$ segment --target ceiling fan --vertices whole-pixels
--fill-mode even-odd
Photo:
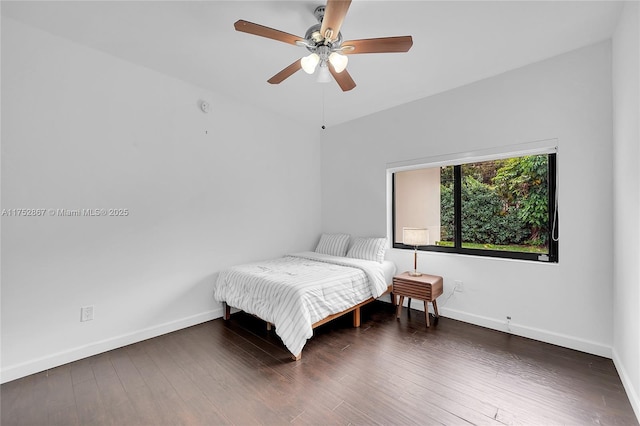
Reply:
[[[304,37],[300,37],[278,30],[243,20],[235,22],[234,27],[238,31],[256,35],[290,44],[304,47],[311,53],[288,66],[270,78],[268,82],[272,84],[279,84],[302,68],[306,73],[313,74],[318,68],[318,81],[323,82],[330,81],[330,75],[334,78],[343,91],[348,91],[354,88],[356,84],[346,69],[348,59],[347,55],[355,54],[372,53],[407,52],[411,47],[413,43],[411,36],[386,37],[343,41],[340,29],[352,0],[328,0],[326,5],[318,6],[313,13],[319,22],[308,29]]]

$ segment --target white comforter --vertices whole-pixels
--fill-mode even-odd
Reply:
[[[345,310],[372,297],[378,297],[388,289],[381,264],[377,262],[357,259],[338,257],[309,252],[302,252],[276,259],[255,263],[236,266],[221,272],[214,286],[214,299],[253,314],[275,325],[277,334],[292,354],[298,355],[313,333],[312,324],[328,316]]]

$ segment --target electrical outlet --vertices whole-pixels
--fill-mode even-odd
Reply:
[[[508,331],[511,331],[510,325],[511,323],[511,316],[506,316],[506,327]]]
[[[457,280],[455,281],[454,282],[454,291],[461,292],[465,291],[464,290],[464,286],[462,281],[458,280]]]
[[[81,308],[81,316],[80,321],[83,322],[90,321],[94,319],[94,309],[93,305],[89,306],[86,306]]]

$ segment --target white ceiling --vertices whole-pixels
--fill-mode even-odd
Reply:
[[[441,92],[610,38],[619,16],[622,4],[611,1],[496,1],[353,1],[342,27],[344,40],[402,35],[413,35],[414,45],[408,53],[350,55],[348,70],[358,86],[351,91],[343,93],[335,83],[321,84],[301,70],[279,85],[270,85],[265,81],[308,51],[303,48],[235,31],[233,25],[236,20],[243,19],[304,37],[308,27],[316,23],[313,11],[323,0],[285,1],[254,1],[88,1],[2,2],[2,14],[52,33],[208,89],[234,97],[311,126],[334,125]]]

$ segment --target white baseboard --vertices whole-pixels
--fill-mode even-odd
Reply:
[[[468,323],[540,341],[592,354],[612,359],[612,349],[610,346],[580,338],[551,331],[527,326],[515,323],[511,323],[508,328],[503,320],[473,314],[445,307],[439,307],[439,312],[441,316],[459,320]],[[412,309],[424,310],[423,303],[421,302],[417,304],[412,302]],[[388,298],[381,298],[382,301],[388,302]],[[408,301],[405,300],[404,307]]]
[[[560,333],[514,323],[510,323],[508,327],[503,320],[471,314],[453,309],[444,307],[439,309],[442,316],[500,331],[506,332],[511,334],[536,340],[604,357],[608,358],[612,358],[612,347],[596,342]]]
[[[83,345],[43,357],[26,361],[3,368],[0,372],[0,383],[4,383],[78,360],[165,334],[202,323],[211,320],[222,317],[223,309],[220,308],[139,330],[133,332]]]
[[[617,352],[614,347],[612,351],[613,357],[612,356],[613,362],[620,377],[628,398],[631,404],[639,423],[640,423],[640,397],[639,393],[640,389],[635,389],[631,380],[622,362],[619,357]]]

